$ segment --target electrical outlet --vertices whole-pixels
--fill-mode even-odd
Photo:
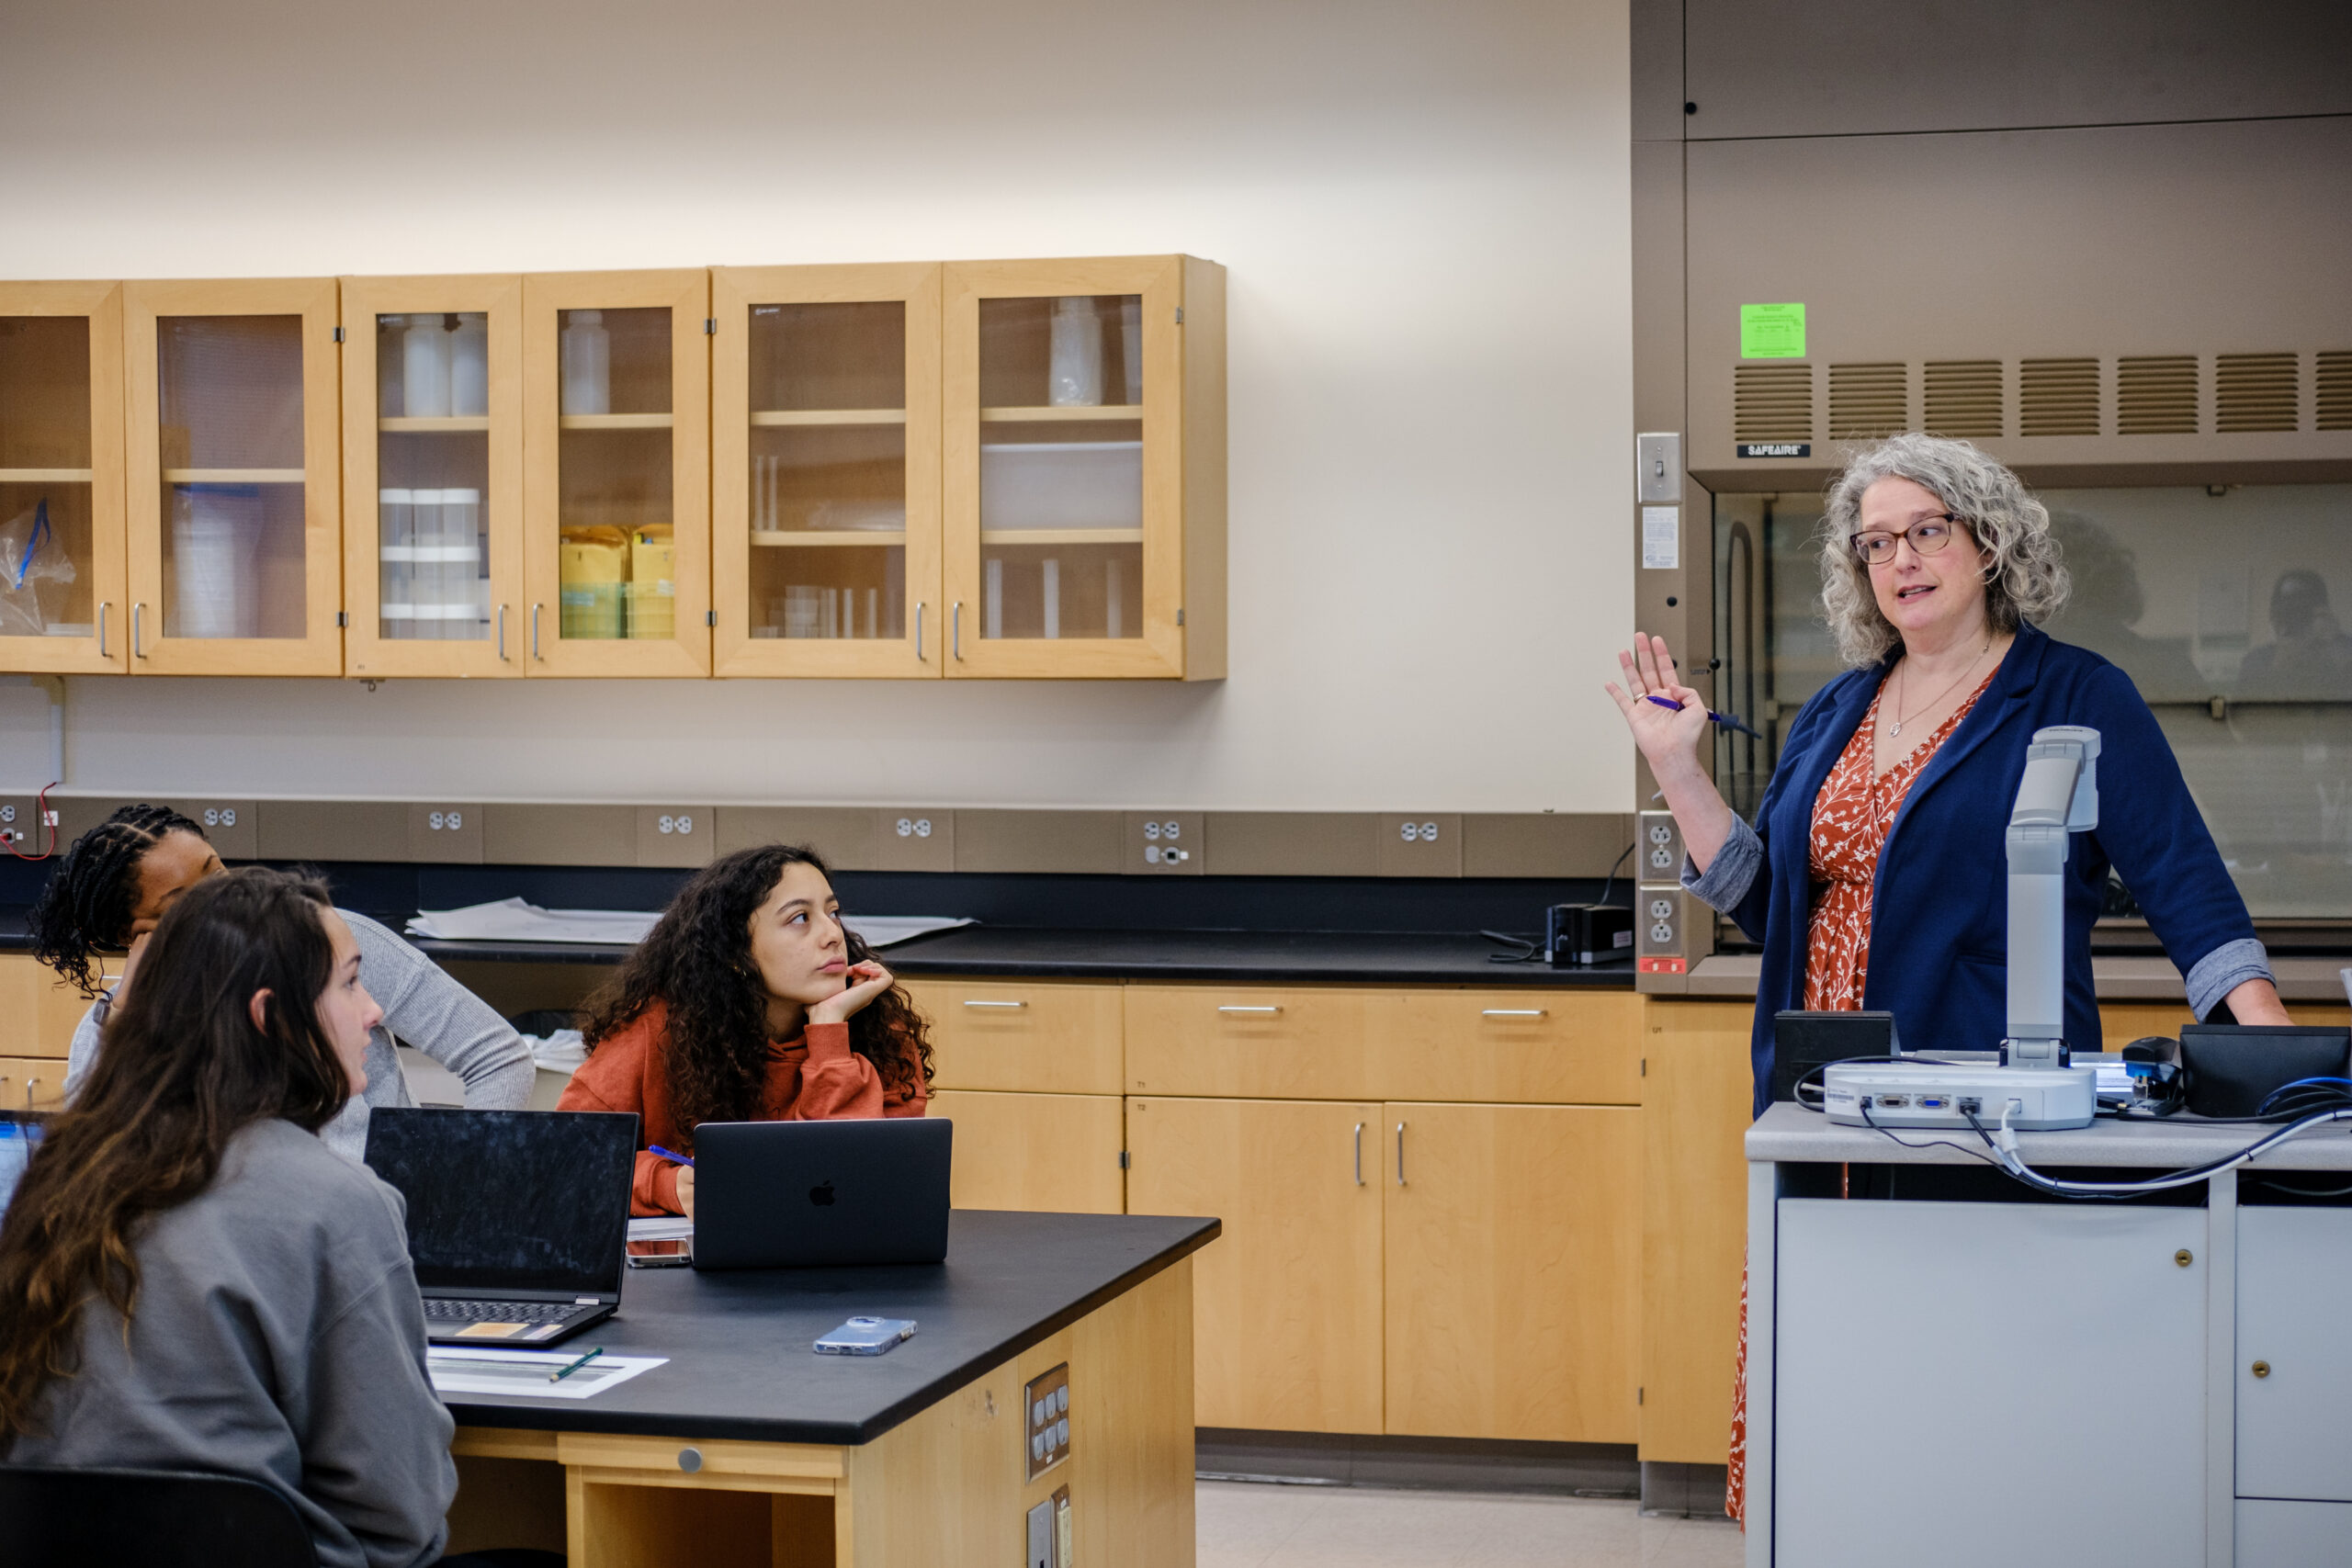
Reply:
[[[1678,885],[1685,852],[1680,833],[1670,812],[1645,810],[1637,814],[1637,880],[1644,883],[1657,882]]]
[[[1124,816],[1120,868],[1124,874],[1161,875],[1203,875],[1205,872],[1205,814],[1198,811],[1160,811],[1145,813],[1128,812]]]
[[[1637,968],[1644,973],[1684,974],[1688,969],[1683,946],[1686,896],[1679,887],[1642,886],[1635,891],[1635,931],[1637,949]]]

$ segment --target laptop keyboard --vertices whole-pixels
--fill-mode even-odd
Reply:
[[[459,1323],[490,1322],[534,1324],[560,1321],[583,1310],[578,1303],[506,1302],[430,1298],[423,1302],[427,1323]]]

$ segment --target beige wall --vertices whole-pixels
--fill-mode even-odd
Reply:
[[[343,682],[91,679],[72,682],[71,784],[91,790],[801,799],[1249,807],[1626,810],[1631,751],[1598,683],[1631,620],[1627,39],[1623,0],[1282,0],[1281,4],[869,3],[479,4],[130,3],[11,8],[0,19],[0,277],[120,276],[506,270],[1192,251],[1227,265],[1231,278],[1231,680],[1204,686],[765,682]],[[0,786],[39,783],[45,723],[35,693],[0,688]]]

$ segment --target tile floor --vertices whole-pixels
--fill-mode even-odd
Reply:
[[[1203,1482],[1197,1487],[1198,1568],[1736,1568],[1743,1561],[1743,1535],[1729,1520],[1642,1517],[1634,1503],[1531,1495]]]

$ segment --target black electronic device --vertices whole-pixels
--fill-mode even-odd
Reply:
[[[944,1261],[947,1246],[953,1122],[925,1117],[808,1122],[712,1122],[695,1128],[695,1203],[693,1264],[697,1269],[861,1264],[935,1264]]]
[[[1634,951],[1634,911],[1626,907],[1598,903],[1554,905],[1547,909],[1545,953],[1547,962],[1555,966],[1585,965],[1632,957]]]
[[[639,1118],[631,1113],[381,1108],[370,1111],[365,1162],[405,1200],[409,1247],[424,1305],[427,1337],[434,1344],[549,1346],[615,1313],[620,1299]]]
[[[2198,1024],[2184,1026],[2179,1038],[2179,1056],[2187,1108],[2193,1115],[2238,1119],[2262,1114],[2265,1100],[2287,1085],[2312,1078],[2345,1079],[2352,1052],[2352,1031],[2343,1028]]]
[[[1887,1059],[1901,1054],[1893,1013],[1886,1011],[1834,1011],[1783,1010],[1774,1014],[1774,1053],[1770,1098],[1776,1101],[1794,1100],[1797,1081],[1838,1061]]]

